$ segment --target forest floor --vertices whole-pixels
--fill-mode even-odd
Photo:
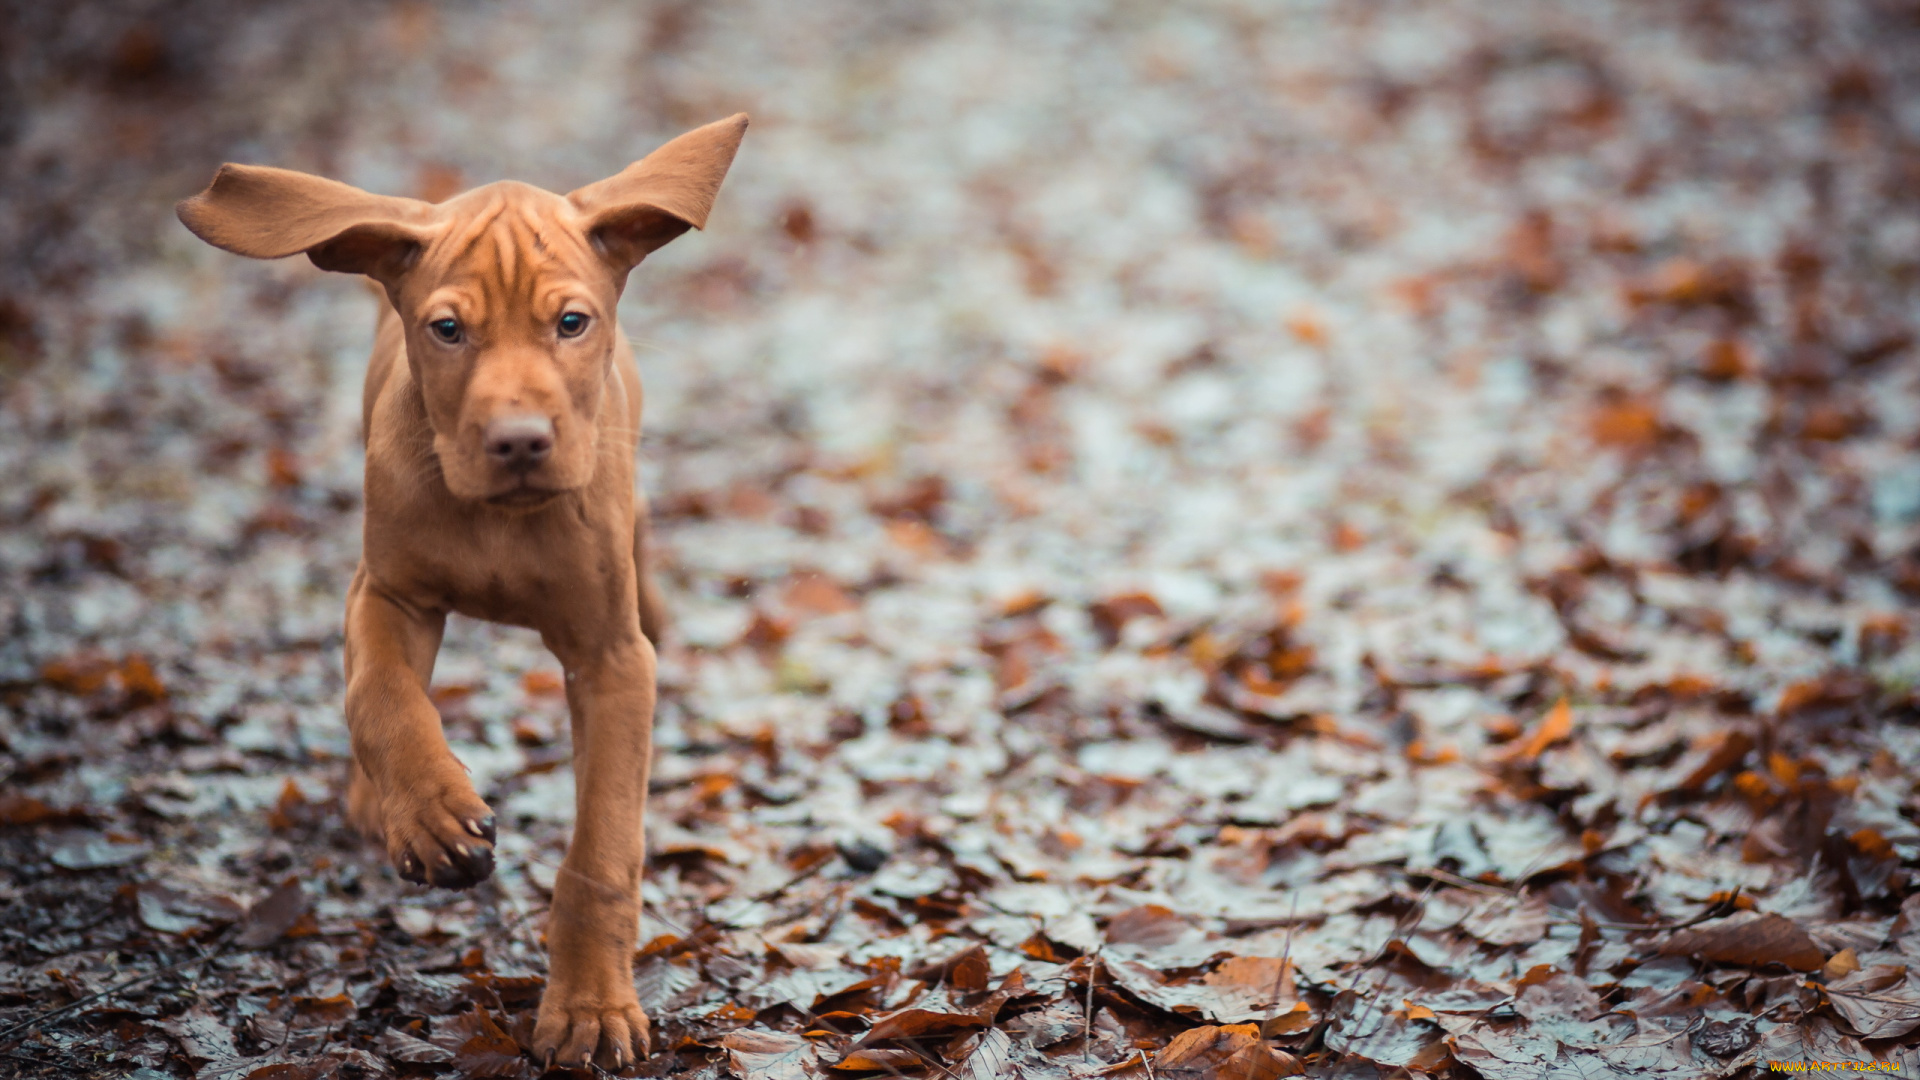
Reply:
[[[754,120],[711,222],[635,272],[623,311],[649,391],[642,474],[657,511],[675,634],[665,648],[638,984],[655,1029],[647,1076],[1206,1077],[1727,1077],[1818,1061],[1920,1074],[1920,364],[1920,9],[1907,0],[1372,4],[823,3],[124,3],[5,5],[0,135],[0,1075],[281,1080],[326,1076],[525,1076],[547,902],[575,810],[559,671],[531,633],[454,620],[433,688],[451,740],[502,820],[498,873],[470,894],[408,887],[342,824],[341,616],[361,528],[359,397],[374,304],[360,284],[294,263],[251,264],[195,242],[170,215],[225,160],[274,163],[429,199],[505,176],[566,192],[695,125],[745,109]]]

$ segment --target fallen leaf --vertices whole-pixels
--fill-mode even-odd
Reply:
[[[971,993],[987,990],[990,974],[990,968],[985,947],[977,942],[942,960],[926,964],[906,972],[908,978],[931,983],[947,982],[959,990]]]
[[[1797,971],[1815,971],[1823,966],[1826,958],[1805,930],[1791,920],[1772,913],[1740,912],[1731,916],[1674,932],[1660,947],[1661,955],[1689,955],[1712,961],[1756,967],[1777,963]]]
[[[1502,756],[1510,761],[1533,762],[1549,747],[1569,737],[1573,729],[1573,714],[1568,700],[1562,697],[1546,714],[1531,734],[1504,752]]]
[[[218,1063],[222,1064],[236,1060],[240,1057],[231,1031],[224,1023],[210,1013],[204,1005],[197,1005],[188,1011],[170,1019],[159,1021],[155,1025],[175,1038],[184,1053],[196,1064]]]
[[[143,861],[151,852],[151,846],[138,838],[115,834],[86,834],[68,837],[52,849],[49,856],[52,862],[63,869],[81,871],[126,866]]]
[[[1012,1039],[1005,1031],[995,1028],[981,1032],[969,1047],[963,1048],[956,1057],[952,1075],[958,1080],[996,1080],[1011,1074]]]
[[[1111,917],[1103,935],[1109,944],[1132,944],[1155,946],[1175,943],[1193,931],[1192,925],[1164,906],[1148,904],[1128,909]]]
[[[40,799],[14,791],[0,792],[0,825],[14,826],[29,825],[47,821],[81,818],[86,815],[74,810],[65,810],[54,807]]]
[[[376,1044],[382,1053],[403,1062],[425,1064],[444,1064],[453,1062],[454,1056],[451,1051],[396,1029],[388,1028],[377,1038]]]
[[[295,996],[292,1000],[296,1013],[310,1021],[316,1021],[331,1026],[343,1023],[353,1018],[357,1011],[357,1006],[352,997],[343,993],[324,997],[304,996]]]
[[[1185,1080],[1275,1080],[1279,1077],[1302,1074],[1300,1064],[1289,1055],[1284,1057],[1262,1043],[1255,1024],[1224,1026],[1204,1026],[1181,1032],[1154,1058],[1154,1072],[1158,1075]]]
[[[919,1055],[907,1050],[876,1048],[856,1048],[831,1067],[837,1070],[850,1071],[881,1071],[890,1072],[910,1070],[917,1072],[924,1070],[926,1066]]]
[[[1539,941],[1546,935],[1549,919],[1549,906],[1545,895],[1538,893],[1510,898],[1488,898],[1478,903],[1462,922],[1462,929],[1491,945],[1516,945]]]
[[[448,1019],[443,1026],[437,1021],[434,1042],[445,1049],[452,1042],[452,1064],[469,1077],[516,1077],[527,1071],[520,1044],[483,1009],[476,1005],[472,1010]]]
[[[236,946],[245,949],[260,948],[277,940],[293,928],[309,910],[309,901],[297,878],[288,880],[250,907],[234,940]]]
[[[817,1051],[813,1043],[802,1037],[778,1032],[743,1029],[728,1033],[721,1041],[730,1064],[739,1075],[767,1080],[804,1080],[812,1075],[818,1063]]]
[[[1920,990],[1910,978],[1904,966],[1874,965],[1828,983],[1825,991],[1834,1008],[1863,1039],[1898,1039],[1920,1026]]]
[[[1602,406],[1595,411],[1590,421],[1590,432],[1594,441],[1603,446],[1629,450],[1643,450],[1652,446],[1659,438],[1662,426],[1658,408],[1652,403],[1642,400],[1625,400]]]
[[[859,606],[856,600],[834,580],[818,573],[806,573],[797,576],[788,584],[783,599],[786,606],[792,610],[820,615],[832,615],[856,610]]]
[[[151,929],[165,933],[187,935],[205,929],[209,926],[232,922],[244,915],[244,909],[238,903],[227,897],[216,895],[203,896],[186,893],[155,882],[142,882],[135,891],[135,909],[141,923]]]
[[[1158,601],[1149,593],[1140,592],[1114,596],[1091,605],[1089,612],[1104,642],[1110,647],[1118,642],[1127,623],[1139,617],[1160,617],[1165,614]]]

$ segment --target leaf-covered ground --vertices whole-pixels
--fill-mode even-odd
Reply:
[[[7,3],[0,49],[0,1074],[119,1077],[524,1076],[547,900],[574,810],[558,671],[529,633],[456,622],[435,680],[450,737],[503,820],[499,873],[471,895],[408,888],[344,828],[339,616],[360,527],[358,401],[373,302],[354,281],[214,253],[173,224],[168,208],[228,159],[288,165],[429,198],[507,175],[562,191],[610,172],[677,131],[744,108],[755,120],[712,223],[636,273],[624,312],[649,391],[644,481],[657,506],[677,634],[666,650],[638,988],[656,1023],[647,1075],[1028,1077],[1751,1077],[1773,1062],[1847,1062],[1920,1072],[1920,708],[1913,604],[1920,587],[1920,7],[1896,0],[1274,4],[552,3]]]

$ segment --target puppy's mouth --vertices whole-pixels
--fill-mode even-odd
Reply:
[[[562,493],[553,489],[532,487],[523,481],[519,486],[504,492],[490,496],[485,500],[491,505],[516,508],[530,508],[544,505]]]

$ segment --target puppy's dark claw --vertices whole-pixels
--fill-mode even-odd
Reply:
[[[471,888],[491,875],[494,868],[493,852],[488,847],[459,845],[455,851],[444,853],[442,863],[435,867],[432,880],[434,885],[445,888],[460,890]]]

